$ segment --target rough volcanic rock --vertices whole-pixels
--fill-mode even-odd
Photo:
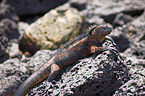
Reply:
[[[130,44],[130,42],[125,33],[122,27],[118,27],[114,29],[110,35],[118,46],[120,51],[122,52],[128,48],[129,48]]]
[[[9,55],[9,51],[7,51],[8,46],[10,50],[11,43],[14,41],[18,42],[19,33],[17,27],[18,29],[17,25],[18,24],[14,21],[10,19],[6,18],[4,19],[2,19],[0,23],[0,28],[1,32],[0,35],[1,33],[0,38],[0,40],[1,44],[0,42],[1,50],[0,48],[1,53],[0,51],[1,56],[0,54],[1,59],[0,57],[0,62],[2,62],[7,59],[8,59]]]
[[[16,58],[12,59],[10,59],[1,64],[0,65],[0,90],[1,88],[0,92],[0,96],[13,96],[17,89],[23,81],[31,75],[34,71],[39,70],[37,69],[45,63],[43,62],[47,62],[50,57],[50,55],[54,53],[52,50],[52,52],[48,50],[42,50],[44,51],[40,51],[35,54],[31,59],[29,58],[24,59],[20,60]]]
[[[20,45],[20,49],[24,51],[28,51],[32,54],[33,54],[39,49],[54,49],[58,48],[62,44],[73,38],[79,34],[81,25],[83,21],[82,17],[81,16],[77,10],[72,8],[70,8],[66,10],[52,10],[44,15],[44,16],[39,19],[35,22],[30,25],[25,31],[25,34],[23,39],[21,40]]]
[[[125,57],[124,61],[127,62],[126,65],[129,71],[128,71],[130,75],[130,80],[124,84],[117,90],[113,96],[119,96],[117,95],[121,96],[119,95],[128,96],[128,95],[135,96],[135,95],[144,96],[145,94],[145,65],[144,67],[145,63],[145,60],[138,59],[134,56],[135,57],[129,57],[125,55],[124,55]]]
[[[1,80],[0,85],[0,90],[1,88],[0,93],[0,95],[3,96],[13,96],[13,95],[17,88],[20,84],[20,83],[24,82],[22,81],[26,79],[23,79],[29,76],[26,74],[27,70],[25,67],[26,65],[26,63],[23,63],[19,61],[19,60],[15,58],[16,59],[11,59],[6,61],[2,64],[0,64],[0,82]]]
[[[120,56],[120,53],[114,50],[113,51],[109,50],[104,52],[96,57],[92,56],[80,60],[73,65],[65,66],[55,80],[49,82],[46,80],[35,86],[31,90],[28,94],[29,95],[37,96],[42,95],[46,96],[51,95],[72,95],[70,96],[83,95],[89,96],[98,95],[112,95],[116,96],[121,95],[144,95],[145,93],[145,47],[145,15],[144,11],[145,7],[145,0],[83,0],[69,0],[68,2],[58,8],[59,9],[66,9],[70,7],[73,7],[79,10],[81,15],[85,16],[85,20],[88,25],[92,24],[96,24],[98,25],[106,23],[106,22],[112,24],[115,29],[110,36],[114,39],[115,43],[119,46],[120,50],[126,54],[125,56]],[[47,50],[43,50],[38,52],[31,58],[24,59],[20,60],[16,59],[11,59],[0,64],[0,95],[4,96],[13,95],[16,90],[21,83],[35,71],[41,66],[48,61],[53,52]],[[14,28],[11,24],[16,24],[12,21],[18,21],[18,18],[13,14],[13,8],[8,5],[0,5],[1,11],[0,18],[3,22],[0,34],[0,62],[9,54],[5,51],[9,43],[10,38],[15,38],[15,34],[12,34],[9,30],[5,33],[3,28]],[[46,0],[36,0],[33,4],[39,6],[30,6],[30,2],[34,0],[27,0],[23,1],[17,0],[18,1],[10,0],[3,0],[20,7],[15,10],[22,10],[19,15],[44,13],[46,12],[45,7],[46,8],[50,7],[47,2],[44,9],[45,11],[37,10],[42,8],[40,8]],[[113,46],[110,41],[106,41],[103,46]],[[19,25],[24,28],[19,32],[22,32],[21,38],[23,35],[24,30],[28,26]],[[25,2],[29,3],[25,6],[22,6]],[[25,8],[32,8],[27,11]],[[8,24],[8,20],[10,20],[10,24]],[[125,58],[130,56],[130,58],[128,59]],[[61,2],[60,0],[56,2]],[[14,15],[9,16],[10,14]]]
[[[134,18],[129,15],[122,13],[118,14],[117,14],[113,22],[112,21],[113,26],[122,26],[128,23],[129,21],[130,23],[133,19]]]
[[[12,5],[14,7],[17,14],[18,15],[22,15],[20,16],[24,15],[22,16],[31,15],[38,14],[47,12],[48,11],[51,9],[56,7],[66,2],[68,0],[58,0],[60,1],[56,0],[23,0],[25,1],[21,0],[23,1],[19,0],[15,1],[16,0],[4,0],[4,2],[6,2],[8,4]]]
[[[107,22],[111,23],[109,24],[114,24],[112,23],[116,22],[116,16],[118,19],[118,15],[122,13],[123,14],[125,14],[122,16],[122,20],[121,23],[123,21],[125,23],[132,21],[136,15],[140,15],[143,11],[144,7],[145,9],[145,3],[144,5],[145,1],[143,0],[137,0],[139,1],[133,0],[114,0],[116,1],[112,0],[88,0],[90,1],[86,0],[69,0],[67,4],[64,5],[70,6],[78,9],[85,18],[87,23],[88,22],[90,24],[103,24]],[[65,7],[67,6],[63,6]],[[116,27],[116,24],[115,25]]]
[[[112,51],[105,51],[101,54],[96,57],[88,57],[84,59],[78,61],[75,65],[65,66],[59,74],[56,79],[51,82],[49,82],[46,80],[34,87],[29,93],[29,95],[38,96],[36,95],[41,95],[45,96],[49,95],[53,96],[54,95],[68,95],[75,96],[82,95],[89,96],[100,95],[104,96],[110,94],[108,95],[113,95],[116,90],[123,84],[127,82],[129,79],[129,75],[125,63],[121,57],[120,56],[117,50],[114,46],[111,41],[107,41],[102,45],[105,46],[109,46],[110,49],[112,49]]]
[[[127,31],[129,36],[128,37],[130,40],[131,41],[130,48],[129,48],[123,53],[130,55],[130,56],[134,55],[138,58],[141,59],[145,59],[145,22],[144,24],[145,20],[145,11],[144,14],[139,17],[129,24],[127,28],[128,29]]]
[[[131,56],[131,55],[135,55],[140,58],[145,58],[144,55],[145,57],[145,49],[144,51],[145,43],[145,30],[144,32],[145,28],[145,12],[143,12],[142,15],[141,15],[129,23],[126,24],[121,27],[119,27],[115,28],[111,34],[110,35],[114,40],[119,47],[122,52]]]
[[[14,9],[13,7],[7,4],[1,3],[0,6],[0,21],[1,19],[0,24],[1,31],[3,31],[5,33],[9,40],[16,38],[20,37],[19,36],[18,29],[17,31],[18,26],[17,28],[17,22],[19,19],[19,17],[15,14]]]
[[[122,27],[119,27],[114,30],[111,34],[113,38],[119,47],[120,47],[121,51],[125,51],[123,52],[129,56],[135,56],[140,59],[145,59],[145,38],[144,40],[145,36],[145,11],[143,14],[134,20],[130,23],[127,24]],[[115,39],[115,35],[116,33],[116,37]],[[124,47],[125,46],[127,47]]]
[[[16,39],[18,39],[19,35],[19,33],[17,29],[17,22],[19,19],[17,15],[15,14],[14,9],[14,8],[9,5],[1,3],[0,6],[0,21],[1,19],[0,24],[0,63],[4,61],[9,58],[9,53],[7,52],[7,48],[10,44],[10,41],[12,40],[19,41],[17,40]]]
[[[0,29],[0,63],[9,58],[8,52],[7,54],[6,52],[6,48],[8,45],[8,38],[4,32],[3,33],[3,29]]]
[[[111,36],[117,44],[122,52],[126,50],[126,49],[130,47],[131,41],[135,41],[136,40],[132,40],[127,36],[128,32],[125,30],[129,27],[126,27],[125,29],[124,24],[125,26],[131,22],[132,22],[141,16],[142,16],[145,8],[145,1],[143,0],[137,0],[139,1],[133,0],[113,0],[88,0],[69,0],[68,3],[67,3],[62,6],[60,6],[60,8],[64,9],[71,6],[72,7],[77,8],[80,12],[85,18],[85,22],[86,21],[88,25],[91,24],[96,24],[98,25],[106,23],[106,22],[112,24],[113,27],[116,28],[112,34]],[[139,25],[144,23],[144,20],[141,21],[137,22],[136,21],[136,25],[138,24]],[[140,51],[141,52],[134,52],[136,54],[142,54],[141,51],[144,49],[139,49]],[[144,39],[144,36],[143,36],[141,40]],[[129,51],[131,51],[130,49]]]
[[[51,82],[49,82],[45,80],[33,88],[29,93],[29,95],[47,95],[71,95],[69,94],[74,95],[80,94],[87,95],[95,95],[93,94],[100,95],[105,95],[109,94],[112,95],[120,86],[128,81],[130,77],[129,76],[127,69],[126,64],[121,57],[118,52],[115,46],[117,46],[115,44],[110,41],[107,40],[103,45],[104,47],[108,45],[111,50],[105,51],[99,55],[97,56],[91,56],[78,61],[75,65],[65,66],[61,71],[55,80]],[[17,59],[12,59],[7,61],[0,65],[1,71],[0,70],[1,77],[0,75],[1,82],[0,86],[2,90],[0,94],[3,96],[11,94],[15,94],[14,93],[20,84],[21,83],[31,74],[35,71],[41,66],[49,60],[50,56],[52,56],[53,55],[55,51],[43,50],[42,51],[38,51],[32,58],[24,59],[20,61]]]
[[[12,39],[18,39],[19,35],[18,28],[18,26],[16,22],[10,19],[6,18],[7,19],[2,19],[0,23],[0,27],[2,31],[3,29],[3,31],[6,35],[8,37],[9,41]]]
[[[19,20],[19,17],[15,14],[14,9],[14,7],[13,7],[8,4],[0,3],[0,20],[5,19],[3,18],[8,18],[12,20],[17,21]]]
[[[20,52],[18,42],[11,42],[11,43],[7,48],[6,50],[8,54],[9,52],[9,56],[12,58],[16,58],[21,59],[23,55],[21,51]]]

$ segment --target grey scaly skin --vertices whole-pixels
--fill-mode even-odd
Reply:
[[[106,50],[106,48],[104,48],[101,46],[104,39],[106,35],[110,34],[112,30],[112,28],[107,26],[108,25],[102,25],[98,26],[96,25],[89,27],[89,28],[86,33],[79,36],[70,41],[65,44],[60,48],[58,50],[52,58],[37,71],[34,73],[20,86],[15,94],[15,96],[25,96],[29,91],[32,87],[44,80],[44,79],[48,77],[48,81],[52,81],[57,75],[60,71],[60,70],[63,66],[73,64],[80,59],[81,59],[92,54],[98,55],[96,54],[98,54],[104,50]],[[109,39],[108,37],[107,39]]]

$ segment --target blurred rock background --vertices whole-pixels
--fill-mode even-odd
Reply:
[[[90,78],[91,73],[89,73],[88,69],[84,71],[90,74],[86,77],[82,78],[83,73],[76,81],[68,76],[70,76],[69,74],[78,74],[69,70],[67,74],[63,74],[63,70],[58,78],[66,78],[70,78],[73,82],[77,82],[82,79],[89,80],[83,82],[81,86],[80,83],[75,83],[75,87],[71,89],[70,82],[64,81],[68,83],[69,88],[67,87],[59,88],[55,86],[62,86],[64,83],[57,80],[54,82],[57,84],[51,84],[55,87],[48,87],[47,81],[40,84],[29,92],[29,95],[39,94],[38,90],[43,90],[44,95],[63,95],[71,95],[82,94],[95,96],[102,95],[145,95],[145,42],[145,0],[0,0],[0,64],[0,90],[1,88],[0,95],[5,96],[12,96],[20,84],[35,71],[45,62],[48,60],[51,55],[56,50],[65,43],[80,34],[85,33],[88,26],[94,24],[99,25],[108,23],[113,26],[113,32],[108,36],[112,37],[116,44],[119,48],[120,54],[123,59],[119,59],[117,53],[115,57],[118,58],[119,63],[113,59],[109,62],[115,62],[120,65],[121,69],[114,67],[115,68],[111,74],[115,74],[116,70],[125,70],[123,76],[123,83],[119,83],[119,77],[111,77],[118,80],[111,82],[116,82],[114,86],[119,85],[116,87],[109,87],[108,91],[104,91],[113,83],[109,83],[108,86],[101,88],[101,86],[105,86],[101,80],[96,77],[93,72],[94,79]],[[93,65],[95,61],[98,64],[102,64],[97,61],[99,57],[93,61],[89,56],[88,63],[85,59],[76,64],[76,66],[82,66],[84,61],[89,65],[91,61],[92,66],[100,66],[98,65]],[[105,82],[111,79],[105,75]],[[70,91],[61,92],[57,90],[62,90],[67,89]],[[82,68],[85,66],[79,68],[80,72],[83,72]],[[97,69],[91,69],[87,64],[86,66],[92,70],[99,70]],[[117,71],[119,75],[124,71]],[[89,94],[88,90],[89,88],[93,88],[92,89]],[[71,70],[78,68],[73,66]],[[97,87],[99,89],[95,89],[92,84]],[[41,88],[42,84],[45,88]],[[101,90],[97,92],[94,90],[100,90]],[[107,56],[110,55],[106,52]],[[103,61],[103,55],[101,58]],[[55,89],[57,91],[51,91]]]

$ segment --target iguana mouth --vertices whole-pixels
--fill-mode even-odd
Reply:
[[[112,30],[112,26],[106,24],[105,26],[105,30],[108,31],[109,35],[110,34]]]
[[[98,35],[104,35],[105,36],[111,33],[112,29],[112,27],[108,25],[102,25],[98,26],[98,27],[96,31],[97,31],[101,34]]]
[[[105,30],[104,34],[105,32],[106,34],[106,35],[110,34],[112,30],[112,28],[110,27],[106,27]]]

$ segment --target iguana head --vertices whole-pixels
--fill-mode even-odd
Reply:
[[[89,29],[89,34],[90,34],[95,38],[100,41],[102,41],[102,38],[103,40],[105,36],[111,33],[112,29],[112,27],[108,25],[98,25],[100,26],[94,25],[96,26],[91,26]]]

